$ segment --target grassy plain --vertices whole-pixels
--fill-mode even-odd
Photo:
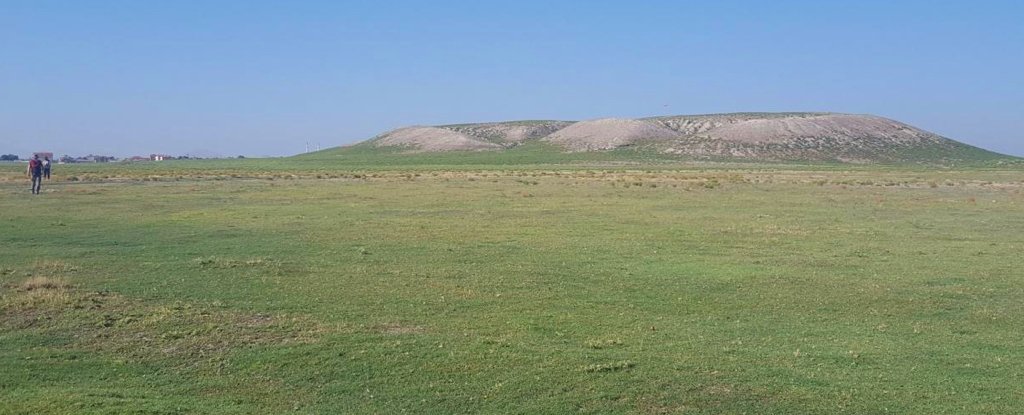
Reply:
[[[56,179],[32,197],[17,165],[0,166],[0,413],[803,413],[1014,413],[1024,406],[1024,255],[1024,174],[1018,169],[821,166],[618,164],[576,160],[588,164],[448,165],[338,164],[315,158],[57,167]]]

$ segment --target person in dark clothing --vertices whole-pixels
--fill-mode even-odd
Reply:
[[[43,173],[43,177],[47,180],[49,180],[51,175],[51,162],[49,158],[48,157],[44,157],[44,159],[42,163]]]
[[[39,159],[38,155],[35,155],[29,162],[27,174],[31,177],[32,183],[32,187],[31,189],[33,194],[39,194],[41,188],[42,176],[42,163]]]

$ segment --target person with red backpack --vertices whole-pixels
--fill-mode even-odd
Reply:
[[[32,187],[31,189],[33,194],[39,194],[41,187],[43,167],[38,155],[35,155],[29,162],[27,170],[27,174],[31,177],[32,183]]]

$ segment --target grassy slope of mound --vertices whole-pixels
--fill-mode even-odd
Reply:
[[[600,152],[586,152],[566,153],[557,145],[540,141],[528,141],[521,145],[500,151],[411,152],[397,147],[378,147],[366,142],[344,147],[340,147],[294,156],[295,160],[315,160],[353,165],[379,165],[402,166],[429,165],[540,165],[586,163],[644,162],[659,163],[678,161],[682,159],[670,155],[660,154],[653,150],[619,149]]]
[[[565,152],[560,146],[540,141],[528,141],[521,145],[500,151],[411,152],[395,147],[377,147],[365,142],[349,146],[332,148],[287,158],[291,160],[320,163],[326,166],[408,167],[413,166],[503,166],[592,164],[609,165],[636,164],[659,165],[700,162],[754,164],[809,164],[820,165],[833,164],[850,166],[836,159],[823,157],[795,159],[780,158],[772,159],[755,159],[723,156],[719,153],[700,154],[696,152],[681,154],[668,154],[651,145],[641,145],[602,151],[580,152]],[[901,159],[889,159],[873,164],[914,165],[926,166],[965,165],[982,167],[1020,165],[1022,159],[992,152],[953,141],[952,146],[939,148],[919,148],[903,153]],[[853,154],[850,160],[862,160],[865,156]]]

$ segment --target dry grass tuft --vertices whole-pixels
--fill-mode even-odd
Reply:
[[[71,302],[72,298],[70,291],[71,285],[61,278],[41,276],[33,276],[18,284],[13,286],[14,290],[13,295],[0,296],[0,311],[13,313],[9,317],[20,312],[61,307]]]
[[[605,340],[589,340],[585,342],[585,347],[593,349],[601,349],[617,347],[622,346],[624,343],[619,339],[609,339]]]
[[[214,268],[219,269],[247,267],[269,267],[278,266],[277,262],[269,258],[261,257],[245,259],[238,259],[210,256],[208,257],[200,257],[193,260],[194,263],[203,268]]]
[[[63,274],[77,272],[79,268],[66,262],[58,260],[42,260],[34,262],[33,269],[37,272],[52,274]]]
[[[421,334],[426,330],[423,327],[419,326],[404,325],[397,323],[391,323],[375,326],[373,329],[378,332],[389,335]]]
[[[616,362],[601,364],[593,364],[585,366],[581,369],[585,372],[592,373],[613,372],[629,370],[635,367],[635,363],[626,359],[625,361]]]
[[[45,290],[65,290],[71,287],[69,284],[61,278],[55,278],[43,276],[34,276],[29,278],[20,284],[19,288],[24,291]]]

